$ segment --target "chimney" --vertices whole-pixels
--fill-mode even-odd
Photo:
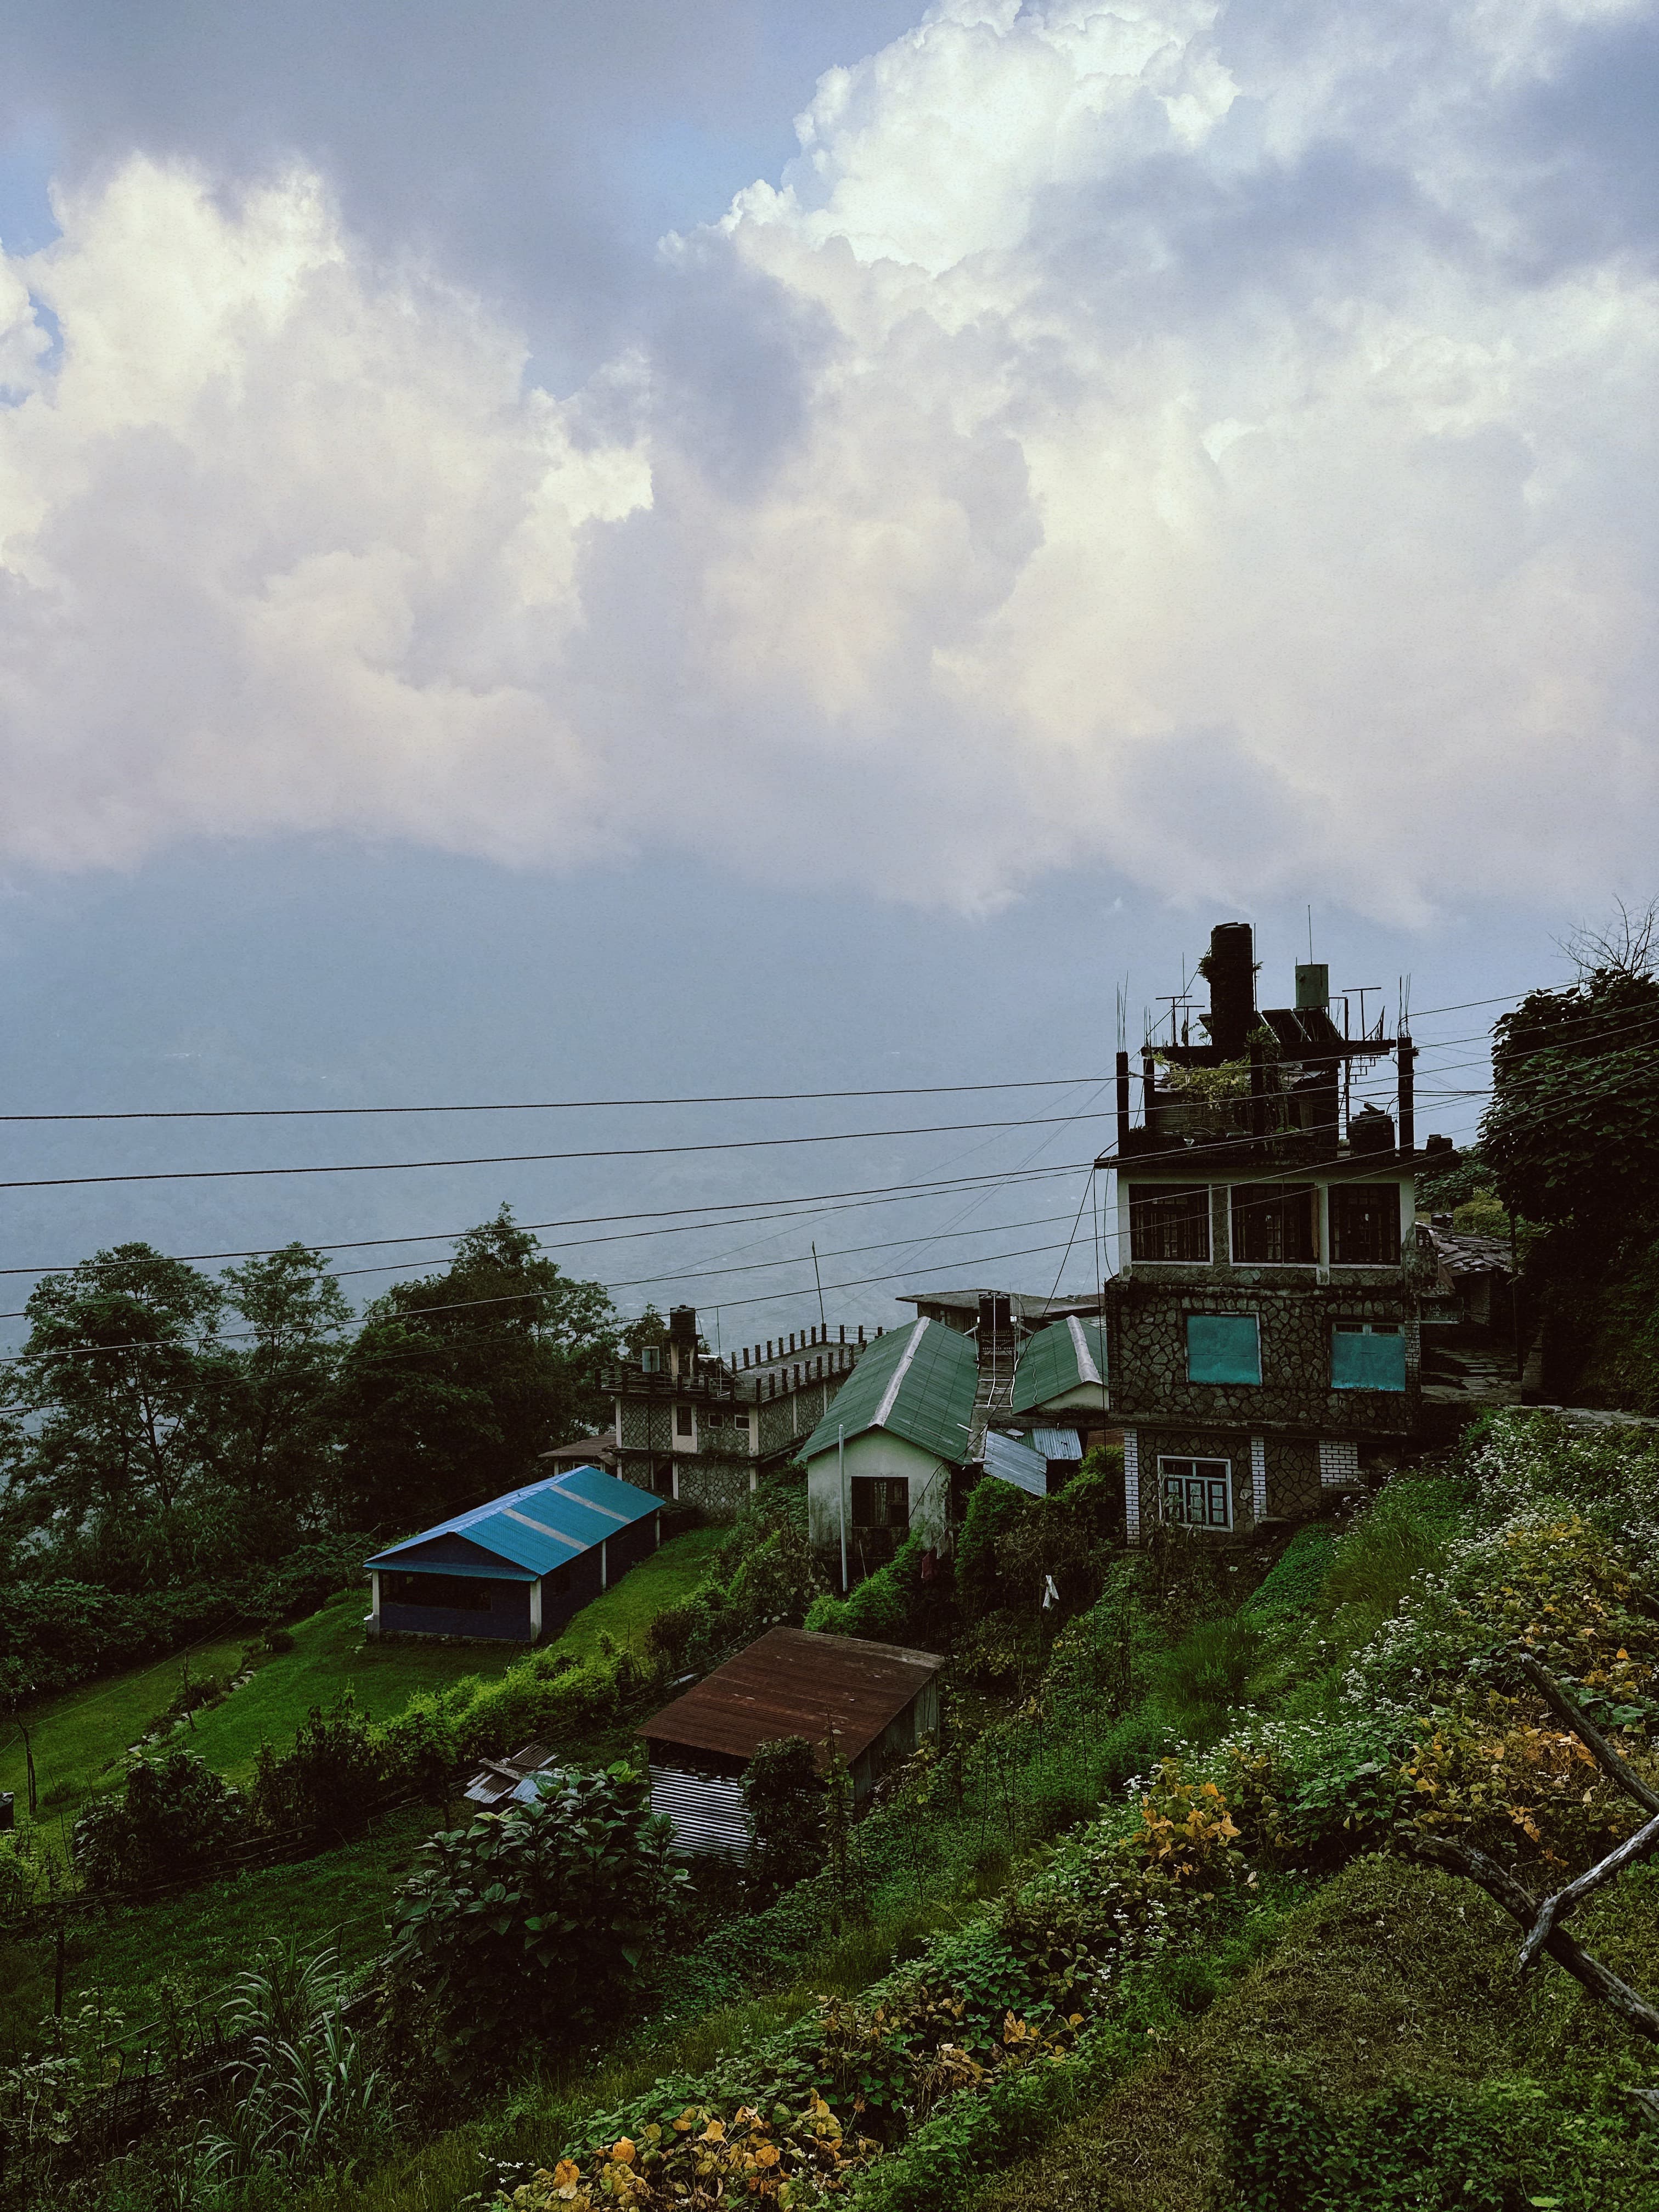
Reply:
[[[1248,923],[1219,924],[1212,930],[1206,966],[1211,1006],[1209,1022],[1210,1042],[1226,1060],[1243,1057],[1249,1032],[1255,1025],[1255,967],[1253,929]]]

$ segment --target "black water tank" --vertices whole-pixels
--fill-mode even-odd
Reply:
[[[1209,1042],[1230,1059],[1243,1056],[1249,1031],[1255,1026],[1254,938],[1250,924],[1220,924],[1212,930],[1206,967],[1210,998]]]
[[[669,1318],[669,1337],[674,1344],[695,1349],[697,1339],[696,1308],[687,1305],[671,1308]]]
[[[1395,1132],[1393,1116],[1368,1103],[1358,1115],[1351,1117],[1348,1132],[1350,1153],[1372,1154],[1389,1152],[1395,1149]]]

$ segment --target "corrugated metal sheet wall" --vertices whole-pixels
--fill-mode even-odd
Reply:
[[[750,1827],[740,1780],[702,1776],[683,1769],[652,1764],[649,1767],[653,1813],[667,1815],[673,1824],[673,1850],[679,1856],[720,1855],[742,1863],[747,1859],[750,1843]]]

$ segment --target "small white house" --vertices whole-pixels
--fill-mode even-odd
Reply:
[[[802,1449],[807,1469],[811,1540],[822,1556],[839,1559],[844,1544],[850,1580],[882,1565],[913,1531],[921,1531],[942,1546],[947,1534],[951,1477],[969,1455],[978,1373],[974,1340],[934,1321],[922,1319],[880,1338],[868,1349]]]

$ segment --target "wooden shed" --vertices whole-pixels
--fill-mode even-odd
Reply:
[[[685,1855],[714,1852],[740,1858],[746,1855],[750,1831],[742,1796],[742,1776],[758,1746],[769,1741],[799,1736],[817,1747],[821,1770],[836,1745],[851,1773],[855,1804],[864,1800],[884,1766],[912,1753],[939,1723],[938,1677],[945,1661],[936,1655],[860,1639],[775,1627],[640,1726],[649,1762],[653,1808],[672,1819],[676,1850]]]

